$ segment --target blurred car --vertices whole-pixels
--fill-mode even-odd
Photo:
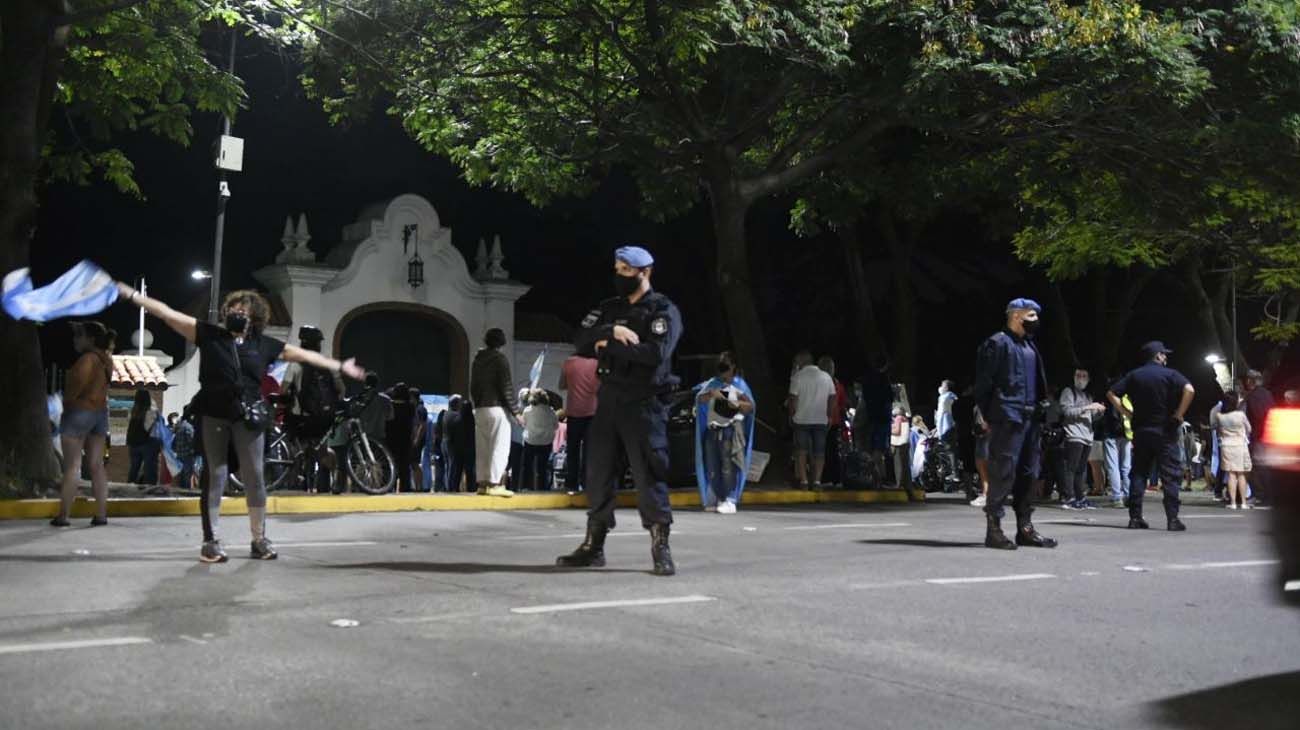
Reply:
[[[1261,438],[1264,447],[1260,462],[1256,467],[1269,471],[1272,502],[1272,537],[1280,563],[1280,584],[1283,600],[1300,608],[1300,398],[1289,388],[1280,402],[1269,412]]]

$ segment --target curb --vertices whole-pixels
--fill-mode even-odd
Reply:
[[[584,495],[526,493],[507,498],[468,494],[318,495],[268,496],[267,514],[334,514],[427,511],[481,511],[587,509],[587,501]],[[826,491],[796,490],[754,490],[745,493],[743,502],[745,506],[837,503],[844,504],[908,503],[907,494],[898,490]],[[160,497],[156,498],[109,498],[108,512],[111,517],[194,516],[200,515],[199,497]],[[0,500],[0,519],[33,519],[52,518],[58,513],[58,499]],[[675,508],[700,507],[701,500],[697,489],[670,491],[670,505]],[[248,514],[244,497],[227,497],[222,500],[221,515]],[[88,518],[94,514],[94,500],[79,496],[71,512],[74,518]],[[635,492],[620,492],[616,498],[618,506],[635,508],[637,501]]]

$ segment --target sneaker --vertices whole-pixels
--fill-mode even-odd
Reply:
[[[1093,510],[1099,509],[1092,503],[1088,499],[1084,499],[1079,501],[1076,505],[1076,509]]]
[[[229,557],[219,541],[212,541],[203,543],[200,555],[200,561],[207,563],[223,563],[228,561]]]
[[[735,514],[737,510],[735,503],[729,500],[721,502],[717,505],[717,513],[722,514]]]
[[[986,495],[980,495],[968,503],[972,506],[979,507],[985,507],[987,503]]]
[[[69,527],[71,523],[67,518],[63,517],[56,517],[51,520],[49,524],[55,527]]]
[[[250,558],[261,560],[274,560],[279,556],[274,549],[272,542],[267,538],[264,537],[251,542]]]
[[[1060,508],[1064,510],[1075,510],[1082,509],[1075,502],[1071,501],[1062,501],[1058,503]]]
[[[502,497],[512,497],[515,493],[503,486],[495,485],[487,488],[485,493],[487,496]]]
[[[1240,508],[1242,509],[1249,510],[1254,509],[1254,505],[1253,505],[1249,503],[1243,503]]]
[[[1109,505],[1113,508],[1120,509],[1126,508],[1126,504],[1124,500],[1120,499],[1121,500],[1112,500],[1111,505]]]

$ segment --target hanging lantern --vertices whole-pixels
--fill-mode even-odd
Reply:
[[[408,272],[408,282],[412,288],[419,288],[424,282],[424,263],[417,250],[407,264]]]

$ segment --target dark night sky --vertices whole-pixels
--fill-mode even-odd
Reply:
[[[411,191],[427,198],[453,233],[453,242],[471,263],[478,238],[501,234],[511,275],[535,287],[519,304],[521,310],[553,313],[575,323],[592,303],[608,295],[611,251],[623,242],[643,242],[657,255],[656,286],[678,302],[687,327],[680,353],[715,352],[726,347],[712,274],[713,237],[704,206],[668,224],[655,224],[638,215],[636,186],[615,171],[591,200],[564,200],[539,212],[516,194],[469,187],[450,163],[430,156],[408,139],[395,121],[381,113],[350,129],[331,128],[317,104],[305,98],[290,66],[271,53],[242,55],[237,69],[247,85],[251,105],[235,121],[234,134],[246,140],[244,171],[233,175],[226,223],[225,288],[257,285],[250,272],[273,261],[286,215],[308,214],[314,250],[322,257],[365,205]],[[210,114],[194,116],[195,140],[188,150],[139,134],[119,141],[136,164],[136,177],[147,199],[138,202],[101,184],[85,188],[57,185],[45,190],[32,270],[38,286],[81,258],[93,258],[122,280],[145,274],[152,292],[175,306],[190,302],[205,286],[189,279],[190,270],[210,267],[214,228],[216,176],[208,147],[219,132],[219,120]],[[787,229],[788,201],[775,200],[756,209],[750,219],[752,255],[776,373],[801,346],[838,357],[841,375],[860,372],[864,358],[847,329],[847,291],[839,279],[843,266],[839,244],[830,235],[801,240]],[[1002,305],[1012,296],[1033,295],[1042,286],[1011,258],[1008,245],[985,240],[979,221],[953,215],[937,222],[925,235],[936,253],[930,268],[942,272],[950,263],[966,261],[974,275],[940,280],[922,316],[921,401],[933,397],[928,384],[942,378],[969,379],[975,345],[1000,325]],[[1133,352],[1141,341],[1158,337],[1195,356],[1178,365],[1208,386],[1208,369],[1200,366],[1205,347],[1190,321],[1191,311],[1164,287],[1152,287],[1167,292],[1146,297],[1131,327],[1124,352]],[[47,361],[67,365],[72,355],[64,325],[47,326],[42,338]],[[119,331],[123,350],[135,325],[135,310],[119,306],[102,318]],[[150,326],[163,348],[179,356],[182,343],[155,322]],[[875,284],[885,291],[889,280],[883,266],[872,266]],[[994,251],[986,267],[971,256],[971,250]],[[1063,362],[1054,377],[1062,383],[1069,366]]]

